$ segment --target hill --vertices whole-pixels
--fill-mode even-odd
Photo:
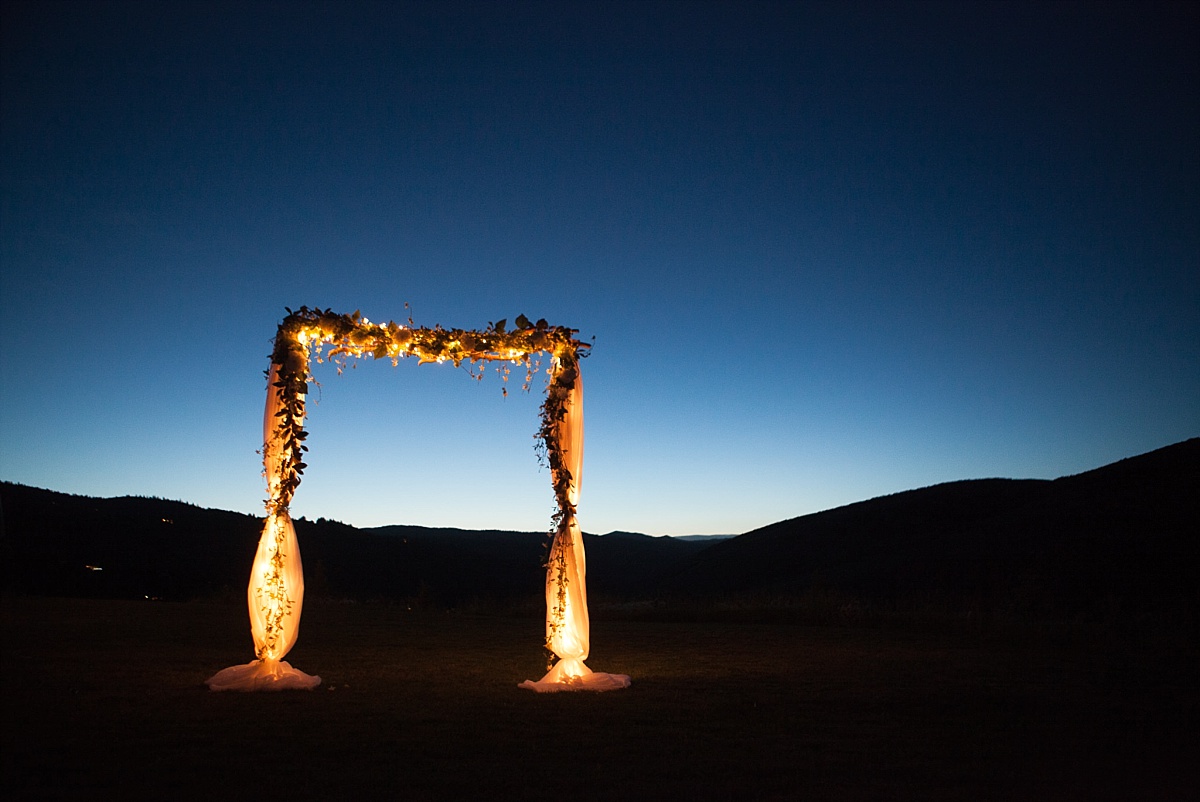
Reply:
[[[1200,517],[1200,439],[1193,439],[1081,474],[1053,480],[982,479],[953,482],[882,497],[773,524],[720,543],[691,559],[663,582],[662,591],[681,597],[799,598],[821,594],[884,605],[947,605],[988,616],[999,611],[1034,618],[1137,616],[1171,609],[1193,621],[1196,614],[1194,587]]]
[[[155,498],[129,497],[103,499],[72,495],[10,483],[0,483],[3,536],[0,540],[4,590],[11,593],[103,598],[152,598],[178,600],[243,592],[263,521],[257,517]],[[547,534],[399,526],[359,529],[333,520],[296,520],[309,595],[359,599],[400,599],[418,603],[453,605],[468,601],[539,603]],[[589,592],[594,598],[622,598],[656,587],[662,574],[712,544],[629,533],[614,533],[603,536],[584,534],[589,564]]]
[[[730,539],[682,540],[620,532],[586,537],[589,592],[594,601],[673,599],[688,604],[736,601],[753,606],[824,602],[878,609],[940,608],[986,619],[996,614],[1038,619],[1134,619],[1149,616],[1196,622],[1195,578],[1200,514],[1200,439],[1193,439],[1080,474],[1053,480],[986,479],[959,481],[903,492],[781,522]],[[8,593],[113,598],[185,599],[243,592],[262,521],[256,517],[153,498],[95,499],[6,483],[1,484],[3,583]],[[404,600],[411,604],[454,605],[470,602],[539,606],[546,534],[391,526],[362,530],[335,521],[297,521],[309,594],[319,597]]]
[[[3,527],[0,548],[5,593],[103,598],[150,598],[187,599],[218,592],[225,586],[245,585],[263,521],[256,517],[155,498],[129,497],[102,499],[65,494],[6,482],[0,485],[0,505]]]
[[[467,601],[523,601],[540,606],[547,533],[439,528],[399,525],[360,529],[332,522],[299,522],[297,527],[310,584],[316,580],[316,591],[353,598],[397,598],[451,605]],[[630,597],[654,591],[664,575],[711,544],[704,542],[692,542],[628,533],[613,533],[602,536],[584,534],[590,596],[597,599]]]

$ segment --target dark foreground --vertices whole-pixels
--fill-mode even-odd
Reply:
[[[1159,638],[1149,641],[1000,633],[928,633],[772,624],[595,620],[592,668],[633,675],[633,688],[608,694],[538,696],[515,686],[542,674],[540,623],[537,619],[408,610],[393,605],[307,605],[300,640],[288,661],[325,679],[317,691],[273,694],[213,694],[202,683],[214,671],[252,658],[244,608],[237,604],[4,599],[2,610],[2,790],[6,799],[66,798],[175,799],[970,799],[1193,799],[1200,775],[1190,764],[1200,744],[1195,649]]]

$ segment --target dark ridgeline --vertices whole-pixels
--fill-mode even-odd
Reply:
[[[1197,611],[1195,586],[1200,526],[1200,439],[1192,439],[1078,475],[1051,480],[985,479],[953,482],[891,495],[773,524],[718,544],[695,557],[660,585],[663,592],[685,598],[753,598],[764,604],[820,596],[896,608],[945,608],[988,617],[997,613],[1035,619],[1103,619],[1169,615],[1172,620],[1195,623]]]
[[[104,598],[150,598],[180,600],[244,593],[262,524],[262,518],[154,498],[128,497],[105,499],[77,496],[5,482],[0,484],[0,503],[5,529],[0,547],[4,593]],[[386,599],[442,605],[482,602],[541,604],[547,534],[402,526],[359,529],[334,520],[296,520],[308,596],[365,600]],[[653,590],[660,576],[710,544],[624,533],[602,536],[585,535],[589,569],[589,592],[595,599],[620,598]]]
[[[359,599],[389,598],[421,603],[458,604],[466,602],[527,603],[532,610],[541,606],[547,533],[466,530],[397,525],[360,530],[338,522],[298,522],[298,531],[309,592]],[[626,598],[653,591],[661,577],[710,544],[621,533],[602,536],[585,535],[589,595],[596,600]]]
[[[65,494],[6,482],[0,484],[0,501],[3,511],[2,573],[5,593],[104,598],[138,598],[187,599],[216,594],[225,586],[246,585],[262,524],[261,518],[154,498],[130,497],[103,499]]]
[[[999,614],[1036,619],[1092,619],[1168,617],[1175,622],[1196,622],[1195,581],[1200,510],[1200,439],[1193,439],[1078,475],[1052,480],[983,479],[955,482],[899,493],[774,524],[729,540],[698,542],[623,533],[587,537],[589,594],[597,603],[666,598],[685,604],[727,602],[776,607],[817,597],[881,609],[937,608],[986,618]],[[255,517],[151,498],[95,499],[2,483],[3,575],[5,593],[179,600],[243,593],[262,521]],[[479,602],[540,608],[545,534],[392,526],[361,530],[331,520],[297,521],[309,597],[400,600],[437,606]]]

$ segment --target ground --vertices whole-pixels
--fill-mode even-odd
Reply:
[[[399,605],[308,603],[291,663],[324,679],[317,691],[258,694],[210,693],[202,681],[217,670],[252,658],[246,610],[234,602],[157,603],[11,598],[3,600],[3,788],[6,798],[240,799],[245,798],[562,799],[1184,799],[1200,780],[1190,763],[1198,743],[1196,651],[1187,641],[1081,637],[1079,632],[955,631],[710,621],[614,620],[595,615],[591,665],[596,670],[631,674],[633,687],[612,693],[538,695],[515,687],[545,671],[537,617],[405,609]]]

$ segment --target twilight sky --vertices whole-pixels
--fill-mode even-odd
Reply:
[[[576,328],[595,348],[583,365],[588,436],[579,520],[589,532],[732,533],[874,496],[966,477],[1054,478],[1200,435],[1200,60],[1197,4],[605,2],[588,3],[4,2],[0,54],[0,478],[80,495],[151,495],[261,515],[264,492],[258,449],[270,342],[286,307],[309,305],[404,322],[472,329],[521,314]],[[292,513],[366,526],[392,524],[546,530],[554,496],[532,449],[544,383],[504,398],[494,372],[479,384],[454,367],[364,362],[341,376],[318,365],[309,419],[311,455]]]

